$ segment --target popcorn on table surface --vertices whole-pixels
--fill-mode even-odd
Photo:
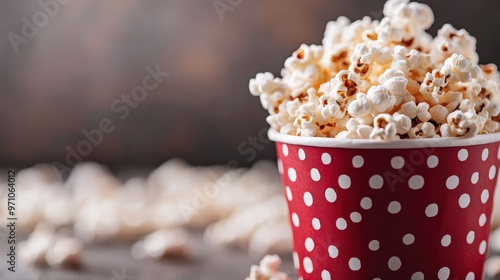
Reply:
[[[322,45],[302,45],[285,62],[279,78],[270,73],[260,73],[248,83],[251,94],[259,97],[263,107],[270,112],[267,121],[273,129],[283,134],[312,137],[328,137],[358,139],[382,139],[386,140],[467,136],[500,132],[500,74],[494,64],[478,65],[479,57],[476,51],[476,39],[463,29],[457,30],[449,24],[445,24],[434,38],[425,31],[434,23],[434,15],[429,6],[407,0],[388,0],[384,7],[384,18],[379,21],[367,17],[351,23],[347,18],[341,17],[327,24]]]
[[[266,255],[261,261],[259,265],[255,265],[251,267],[250,275],[245,280],[288,280],[290,279],[286,273],[278,271],[279,267],[281,264],[281,258],[277,255]]]
[[[136,258],[188,257],[195,249],[190,246],[192,231],[206,230],[205,241],[217,246],[236,246],[248,251],[255,256],[260,257],[268,253],[291,254],[291,234],[286,213],[286,204],[282,194],[279,175],[275,164],[265,161],[258,162],[251,168],[227,169],[223,166],[203,167],[192,167],[177,159],[166,162],[145,178],[133,178],[123,183],[102,166],[94,163],[81,163],[74,168],[65,182],[56,177],[52,167],[43,164],[21,170],[18,176],[18,184],[24,187],[18,198],[19,202],[17,211],[19,230],[30,235],[23,243],[20,255],[23,260],[33,265],[68,266],[77,265],[87,243],[113,242],[117,240],[134,241],[131,251],[132,256]],[[6,199],[6,189],[0,189],[0,199]],[[0,209],[0,217],[7,217],[6,209]],[[60,230],[71,234],[60,235]]]

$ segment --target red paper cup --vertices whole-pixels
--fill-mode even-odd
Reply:
[[[289,210],[294,242],[293,259],[301,279],[307,280],[330,279],[381,279],[385,280],[420,279],[482,279],[484,262],[487,255],[494,192],[500,163],[499,134],[482,135],[467,139],[459,138],[404,140],[389,142],[370,140],[348,140],[302,137],[283,135],[271,130],[268,137],[276,142],[278,162]]]

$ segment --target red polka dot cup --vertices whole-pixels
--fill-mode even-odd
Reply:
[[[424,279],[482,279],[484,262],[487,254],[494,192],[500,164],[500,134],[482,135],[470,138],[402,140],[389,142],[370,140],[349,140],[302,137],[283,135],[271,130],[268,137],[276,143],[279,168],[288,205],[294,240],[294,264],[302,280],[356,279],[409,279],[413,280]]]

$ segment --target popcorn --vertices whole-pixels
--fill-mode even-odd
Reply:
[[[285,61],[285,67],[282,72],[283,80],[292,88],[308,88],[314,86],[318,86],[329,78],[327,71],[324,70],[320,62],[324,52],[322,46],[313,45],[309,46],[302,44],[298,50],[294,52],[292,56]]]
[[[78,240],[74,238],[62,237],[55,241],[53,246],[47,252],[45,257],[47,264],[54,267],[65,266],[74,267],[79,265],[81,260],[81,255],[83,247],[82,243]]]
[[[479,125],[466,116],[462,111],[457,110],[449,114],[447,118],[447,123],[441,126],[441,133],[444,137],[455,136],[471,136],[476,135],[479,131]]]
[[[399,139],[399,136],[397,135],[398,125],[393,117],[389,114],[380,114],[375,117],[374,122],[374,128],[370,135],[370,139],[389,140],[394,140]]]
[[[408,131],[408,135],[410,139],[429,138],[433,138],[437,136],[436,134],[435,127],[432,123],[428,122],[423,122],[425,123],[420,123]]]
[[[81,242],[73,238],[63,237],[56,234],[54,228],[50,225],[41,222],[30,235],[26,241],[22,241],[19,245],[19,255],[21,259],[28,264],[32,264],[41,266],[47,264],[54,267],[65,266],[78,266],[81,260],[82,246]]]
[[[449,114],[449,112],[447,108],[442,105],[438,105],[440,104],[434,106],[429,109],[429,112],[431,116],[431,120],[438,124],[443,124],[447,122],[447,117]]]
[[[276,255],[266,255],[261,261],[259,266],[252,266],[250,274],[245,280],[288,280],[290,279],[286,273],[278,271],[279,267],[281,264],[281,259]]]
[[[494,64],[478,65],[479,58],[476,52],[476,39],[464,30],[457,30],[446,23],[434,38],[426,32],[435,19],[433,13],[428,5],[402,0],[388,0],[384,7],[384,18],[378,22],[367,17],[353,22],[344,17],[328,23],[321,46],[303,45],[287,59],[282,73],[283,79],[276,78],[268,73],[260,74],[250,81],[251,94],[260,96],[263,107],[271,113],[267,120],[273,129],[285,134],[308,137],[323,137],[365,139],[368,131],[371,139],[385,139],[389,140],[425,137],[471,137],[475,135],[500,132],[499,114],[500,102],[500,73]],[[459,108],[465,99],[474,104],[465,111]],[[356,120],[357,126],[351,121],[349,128],[345,125],[351,120]]]
[[[398,112],[399,113],[407,116],[411,119],[417,119],[421,122],[425,122],[431,119],[432,117],[428,110],[429,110],[429,104],[422,102],[417,105],[414,101],[412,101],[403,104]]]
[[[431,53],[435,61],[441,62],[445,60],[454,54],[458,54],[462,55],[472,62],[473,64],[477,64],[479,60],[479,56],[476,52],[476,39],[472,36],[464,29],[456,30],[453,26],[449,24],[445,24],[438,32],[437,36],[432,43],[433,47]]]
[[[189,246],[188,233],[180,229],[170,230],[160,229],[148,235],[142,240],[137,242],[132,246],[131,253],[134,258],[138,259],[142,259],[146,257],[161,259],[162,258],[175,256],[176,257],[187,257],[189,250]]]

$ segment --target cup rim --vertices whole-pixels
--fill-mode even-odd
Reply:
[[[500,142],[500,133],[485,134],[472,137],[448,137],[436,138],[416,139],[394,140],[382,140],[360,139],[343,139],[319,137],[305,137],[282,134],[271,128],[268,131],[268,136],[270,140],[281,143],[307,146],[331,148],[372,149],[404,149],[425,148],[430,147],[434,148],[443,147],[463,147]]]

